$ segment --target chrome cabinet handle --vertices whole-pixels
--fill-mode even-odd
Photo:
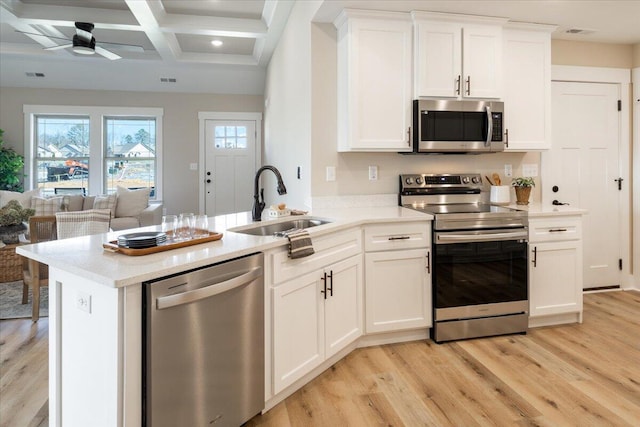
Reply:
[[[470,95],[470,89],[471,85],[470,80],[470,75],[469,75],[466,80],[467,89],[466,92],[467,95]]]
[[[389,241],[400,240],[406,240],[410,239],[410,236],[393,236],[388,238]]]
[[[505,147],[508,148],[509,144],[509,132],[507,128],[505,131]]]
[[[458,75],[457,79],[456,80],[456,94],[459,95],[460,95],[461,85],[461,75]]]
[[[408,127],[407,132],[407,142],[408,146],[411,146],[411,127]]]

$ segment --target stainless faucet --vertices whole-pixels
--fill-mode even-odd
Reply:
[[[287,193],[287,191],[282,179],[280,172],[274,166],[266,165],[263,166],[256,172],[254,184],[254,201],[252,211],[252,217],[253,221],[261,221],[261,216],[265,207],[264,196],[264,189],[261,188],[258,196],[259,178],[263,170],[271,170],[275,175],[277,179],[277,191],[279,195],[283,195]]]

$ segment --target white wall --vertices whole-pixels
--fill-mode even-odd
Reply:
[[[13,148],[20,153],[24,152],[23,104],[44,105],[115,106],[130,107],[160,107],[164,109],[163,128],[163,153],[164,205],[168,213],[198,212],[198,193],[192,189],[198,189],[198,171],[189,170],[189,163],[198,163],[198,125],[198,112],[205,111],[238,112],[263,112],[263,97],[254,95],[231,95],[141,92],[16,88],[2,87],[0,99],[0,128],[5,131],[4,136],[5,145]],[[252,175],[246,179],[253,180]]]
[[[276,166],[282,174],[288,192],[287,196],[278,196],[275,190],[275,181],[270,173],[263,174],[266,205],[284,201],[290,207],[301,209],[308,209],[311,189],[311,99],[311,37],[309,23],[322,2],[318,1],[303,1],[295,4],[279,44],[273,55],[268,68],[265,86],[264,143],[264,163]],[[297,178],[297,167],[301,170],[300,179]]]
[[[632,225],[633,229],[633,243],[632,247],[634,264],[633,268],[634,288],[640,290],[640,67],[632,69],[633,95],[632,99],[633,115],[633,165],[632,169],[633,175],[632,189],[633,217]],[[635,46],[640,54],[640,44]]]

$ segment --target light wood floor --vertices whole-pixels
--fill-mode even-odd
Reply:
[[[585,295],[584,324],[534,329],[527,334],[462,341],[438,345],[428,341],[380,346],[356,350],[265,415],[256,417],[246,424],[252,426],[535,426],[640,426],[640,292],[610,292]],[[47,319],[42,319],[35,326],[28,320],[0,321],[0,347],[2,363],[0,379],[0,426],[47,426]]]

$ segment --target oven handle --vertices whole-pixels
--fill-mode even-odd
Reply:
[[[435,235],[436,244],[460,243],[493,241],[512,240],[526,240],[528,236],[526,230],[522,230],[506,232],[496,232],[493,230],[488,231],[455,232],[436,232]]]

